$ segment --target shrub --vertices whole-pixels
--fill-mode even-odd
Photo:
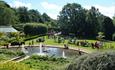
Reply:
[[[18,50],[14,51],[10,49],[0,49],[0,54],[3,54],[11,56],[20,56],[25,55],[22,51]]]
[[[24,33],[27,35],[41,35],[42,34],[43,35],[47,33],[47,27],[45,25],[41,24],[38,24],[32,23],[30,24],[26,24],[24,27]]]
[[[82,56],[77,59],[71,64],[67,67],[67,70],[115,70],[115,53],[114,55],[115,52],[110,51],[112,52],[108,51],[110,52],[105,52],[101,53],[103,52],[89,54],[85,55]]]
[[[44,42],[45,40],[45,38],[43,37],[41,37],[37,39],[36,42]]]
[[[58,61],[62,63],[62,62],[66,62],[64,63],[69,62],[64,58],[58,58],[54,57],[44,56],[33,55],[29,58],[31,59],[43,61],[54,61],[54,62]]]
[[[0,66],[0,70],[30,70],[30,68],[24,64],[12,62],[9,62],[5,63],[1,63]]]

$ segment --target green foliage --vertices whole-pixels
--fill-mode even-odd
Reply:
[[[46,22],[50,22],[51,20],[51,18],[45,13],[43,13],[42,16],[43,21]]]
[[[45,25],[41,24],[37,24],[33,23],[34,24],[30,23],[32,24],[26,24],[24,27],[24,33],[27,35],[43,35],[47,33],[47,27]]]
[[[104,37],[105,37],[103,32],[98,32],[98,34],[97,39],[101,41]]]
[[[3,1],[0,1],[0,25],[7,25],[16,24],[18,20],[18,19],[15,12],[8,4]]]
[[[14,57],[20,56],[24,56],[25,55],[22,51],[17,49],[16,51],[9,49],[0,49],[0,62],[6,60],[10,59]]]
[[[40,37],[35,41],[38,42],[44,42],[45,40],[45,38],[44,37]]]
[[[104,31],[105,37],[107,39],[108,39],[112,40],[112,36],[114,32],[115,28],[114,29],[114,25],[111,18],[107,17],[106,16],[103,22]]]
[[[0,49],[0,54],[4,54],[12,56],[18,55],[17,56],[25,55],[23,52],[19,51],[20,50],[15,51],[8,49]]]
[[[64,70],[65,66],[66,68],[66,64],[67,64],[70,62],[66,59],[62,58],[58,58],[46,56],[43,56],[33,55],[28,59],[21,62],[24,63],[30,67],[31,69],[36,70]]]
[[[63,37],[59,36],[54,36],[54,42],[59,43],[64,43],[65,41],[65,39]]]
[[[85,36],[91,38],[97,37],[96,36],[97,33],[100,29],[100,25],[103,23],[99,24],[97,16],[98,17],[100,16],[98,14],[101,12],[97,11],[99,10],[94,7],[91,7],[91,9],[87,11],[86,12],[86,18],[85,22],[84,26],[85,24],[85,29],[83,31],[85,32]]]
[[[94,7],[90,7],[92,8],[88,10],[83,8],[80,4],[74,3],[69,3],[67,4],[63,7],[61,12],[60,13],[58,23],[58,27],[61,29],[62,33],[62,34],[67,35],[69,35],[69,33],[73,33],[74,34],[78,37],[87,38],[95,39],[95,36],[96,38],[98,32],[104,32],[106,38],[104,39],[108,39],[111,40],[112,35],[114,31],[114,26],[111,19],[110,18],[105,16],[98,11],[100,10]]]
[[[85,21],[84,22],[85,18],[85,11],[81,6],[80,4],[73,3],[69,3],[63,7],[61,12],[60,12],[58,24],[59,22],[59,25],[60,29],[61,27],[62,33],[67,32],[67,33],[71,33],[79,35],[82,33],[80,33],[81,31],[81,26],[83,29],[84,25]]]
[[[4,33],[0,32],[0,38],[5,35]]]
[[[74,38],[72,39],[71,37],[68,41],[69,44],[76,44],[76,40],[78,39]]]
[[[113,23],[115,27],[115,14],[113,17]]]
[[[20,24],[22,23],[18,24],[14,24],[13,27],[17,30],[23,32],[24,30],[24,25],[26,24]]]
[[[20,7],[16,9],[15,9],[20,22],[23,23],[29,22],[29,18],[28,11],[26,7]]]
[[[43,56],[33,55],[29,58],[31,59],[43,61],[56,61],[65,62],[69,62],[64,58],[57,58],[50,56],[52,57],[47,56]]]
[[[29,22],[35,22],[42,23],[43,21],[42,16],[39,12],[39,11],[32,9],[28,11],[29,18]]]
[[[75,60],[73,63],[68,66],[67,70],[115,70],[115,53],[114,55],[115,52],[113,51],[107,51],[105,52],[98,52],[90,54],[84,55]]]
[[[30,70],[30,68],[24,64],[13,62],[8,62],[6,63],[0,63],[0,70]]]

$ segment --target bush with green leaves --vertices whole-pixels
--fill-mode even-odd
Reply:
[[[25,25],[24,28],[24,33],[27,35],[43,35],[47,33],[47,26],[46,26],[42,24],[33,23],[29,23]]]
[[[30,69],[27,65],[20,63],[12,62],[9,62],[5,63],[0,63],[0,70],[30,70]]]
[[[65,41],[65,39],[63,37],[59,36],[54,36],[54,42],[59,43],[64,43]]]
[[[64,63],[69,62],[64,58],[58,58],[51,56],[52,57],[47,56],[43,56],[33,55],[29,58],[31,59],[43,61],[55,61],[55,62],[57,61],[62,62],[66,62]]]
[[[98,52],[90,54],[84,55],[78,58],[72,63],[68,66],[66,70],[115,70],[115,51],[108,51],[104,52]]]
[[[51,56],[44,56],[32,55],[30,58],[23,61],[21,62],[27,65],[33,70],[65,70],[65,69],[67,65],[70,61],[67,59],[62,58],[58,58]]]
[[[15,57],[21,56],[25,56],[25,54],[19,49],[16,50],[16,51],[9,49],[0,49],[0,62],[6,60],[8,60]]]

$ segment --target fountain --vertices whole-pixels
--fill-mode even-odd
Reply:
[[[39,48],[40,46],[40,52],[38,53],[42,54],[43,53],[42,48],[42,44],[41,42]]]
[[[66,58],[64,50],[62,53],[62,57],[65,58]]]
[[[36,54],[43,56],[41,55],[45,55],[47,54],[43,53],[42,47],[42,43],[41,42],[39,48],[40,52]]]
[[[22,51],[26,54],[29,52],[23,47],[25,46],[22,46]]]

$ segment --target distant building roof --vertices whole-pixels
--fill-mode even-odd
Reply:
[[[6,32],[4,33],[11,32],[19,32],[11,26],[0,26],[0,32]]]

